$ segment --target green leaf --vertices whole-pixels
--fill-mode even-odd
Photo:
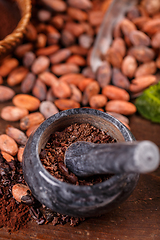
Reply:
[[[150,121],[160,123],[160,82],[157,84],[152,86],[145,90],[141,96],[136,99],[135,104],[139,113],[144,117],[147,119],[152,120]]]

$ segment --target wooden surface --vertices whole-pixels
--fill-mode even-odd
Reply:
[[[70,224],[53,226],[52,224],[38,226],[34,221],[29,222],[27,229],[23,229],[10,235],[5,228],[0,229],[0,239],[14,239],[18,240],[29,239],[36,239],[73,240],[83,240],[81,239],[90,240],[140,240],[160,240],[160,168],[151,174],[141,175],[137,187],[129,198],[117,208],[109,213],[98,218],[90,218],[76,227],[71,227]],[[137,140],[150,140],[157,144],[160,149],[160,124],[155,124],[143,119],[137,115],[133,115],[130,120],[131,131]],[[7,123],[1,119],[0,122],[0,133],[4,132],[5,127]],[[18,121],[14,126],[18,126]],[[2,107],[2,103],[0,107]]]

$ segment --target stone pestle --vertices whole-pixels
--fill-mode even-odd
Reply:
[[[65,153],[65,163],[68,169],[76,175],[80,177],[87,177],[92,175],[101,174],[114,173],[112,174],[131,173],[146,173],[154,171],[159,166],[160,162],[160,158],[159,149],[153,142],[149,141],[140,141],[126,142],[98,144],[84,141],[79,142],[75,142],[69,146]]]

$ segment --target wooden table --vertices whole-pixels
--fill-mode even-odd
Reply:
[[[28,229],[23,229],[10,235],[5,228],[0,229],[0,239],[13,239],[17,240],[30,239],[43,239],[66,240],[116,240],[160,240],[160,168],[151,174],[141,175],[137,186],[133,193],[127,200],[114,210],[98,218],[90,218],[76,227],[71,227],[70,224],[53,226],[52,224],[38,226],[34,221],[29,222]],[[154,124],[144,119],[137,115],[131,116],[130,123],[131,129],[133,134],[137,140],[150,140],[157,144],[160,149],[160,124]],[[3,132],[7,123],[1,119],[0,122],[0,134]],[[16,123],[17,127],[20,123]]]

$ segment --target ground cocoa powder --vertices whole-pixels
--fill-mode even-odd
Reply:
[[[50,174],[62,181],[78,185],[92,185],[103,181],[106,180],[112,176],[111,174],[108,174],[101,176],[98,175],[86,178],[79,178],[74,174],[70,172],[69,171],[66,167],[64,163],[64,155],[67,148],[68,147],[74,142],[79,141],[86,141],[96,143],[113,143],[117,141],[114,139],[109,135],[105,132],[95,127],[88,123],[86,123],[80,124],[76,123],[71,125],[63,130],[59,132],[57,130],[56,132],[52,134],[45,147],[41,152],[40,154],[40,158],[42,162],[44,167],[50,172]]]
[[[0,227],[7,227],[9,231],[13,231],[17,230],[23,226],[24,227],[25,227],[27,222],[30,220],[31,216],[29,213],[29,208],[27,205],[18,203],[12,196],[11,191],[13,185],[18,182],[19,183],[25,183],[23,178],[21,164],[15,159],[10,162],[7,162],[0,153],[0,210],[1,214],[0,221]]]

